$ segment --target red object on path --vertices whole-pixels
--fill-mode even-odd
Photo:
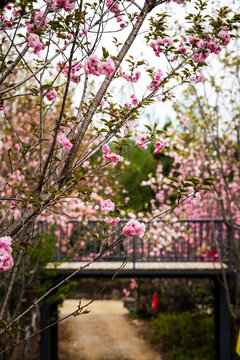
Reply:
[[[158,306],[158,299],[156,291],[153,296],[152,303],[152,310],[156,310]]]

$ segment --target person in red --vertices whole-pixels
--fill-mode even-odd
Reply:
[[[151,308],[152,306],[152,310],[156,310],[158,306],[158,299],[156,291],[153,296],[152,303]]]

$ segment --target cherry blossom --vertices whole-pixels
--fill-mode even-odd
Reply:
[[[157,154],[161,152],[167,144],[167,141],[165,140],[162,142],[157,142],[154,144],[155,150],[154,149],[153,154]]]
[[[20,149],[20,148],[19,144],[14,144],[13,147],[18,153]]]
[[[28,38],[28,43],[30,48],[31,46],[34,50],[34,54],[38,55],[40,51],[44,49],[44,45],[41,42],[38,35],[33,33],[31,33]]]
[[[193,76],[189,79],[195,83],[203,82],[204,80],[204,76],[202,73],[201,75],[194,77]]]
[[[109,199],[105,200],[101,203],[101,209],[106,213],[108,213],[114,211],[115,207],[115,204]]]
[[[138,134],[136,142],[136,144],[141,150],[145,150],[149,147],[147,145],[149,141],[148,140],[148,135],[146,134]]]
[[[47,99],[50,101],[52,101],[56,99],[57,97],[57,92],[54,90],[49,91],[46,95]]]
[[[110,151],[110,148],[108,144],[104,144],[106,145],[103,145],[102,149],[103,153],[103,156],[104,158],[109,160],[114,163],[118,163],[118,162],[123,160],[123,158],[119,155],[112,152],[113,153],[108,152]]]
[[[124,235],[128,237],[132,237],[135,235],[136,235],[142,238],[144,236],[145,232],[145,225],[134,219],[131,219],[131,220],[127,222],[123,229],[123,231]]]
[[[57,142],[58,142],[63,145],[64,149],[69,150],[72,148],[72,144],[69,139],[68,139],[64,133],[60,134],[57,137]]]
[[[96,76],[105,75],[108,77],[110,77],[115,70],[115,66],[113,61],[110,57],[107,61],[103,62],[102,63],[96,55],[91,55],[87,60],[84,65],[84,69],[86,73],[96,75]]]
[[[7,236],[5,237],[0,237],[0,271],[6,271],[13,267],[14,262],[12,256],[11,257],[12,249],[11,247],[12,241],[11,237]]]
[[[110,225],[116,225],[120,220],[120,218],[119,217],[115,218],[110,218],[106,217],[104,220],[104,222],[105,222]]]

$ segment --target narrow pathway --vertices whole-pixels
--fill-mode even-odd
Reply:
[[[151,360],[161,360],[160,355],[153,351],[150,345],[138,336],[136,329],[130,322],[126,315],[128,312],[123,306],[122,301],[114,300],[97,300],[88,308],[91,312],[85,315],[70,318],[59,324],[59,360]],[[66,315],[77,308],[78,300],[66,300],[63,305],[60,316]]]

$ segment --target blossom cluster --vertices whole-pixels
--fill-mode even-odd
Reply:
[[[118,2],[115,2],[114,4],[114,0],[108,0],[106,1],[106,5],[109,9],[110,7],[110,13],[111,11],[114,15],[117,21],[117,22],[121,22],[122,20],[122,16],[120,15],[121,13],[120,11]],[[120,26],[122,28],[124,28],[124,23],[121,23]]]
[[[131,100],[133,105],[137,106],[139,102],[139,101],[135,95],[136,94],[133,94],[130,96],[132,100]]]
[[[73,61],[70,73],[70,79],[75,83],[79,83],[80,81],[80,77],[79,72],[82,67],[82,65],[76,60],[74,61]],[[66,78],[68,77],[69,67],[67,63],[64,64],[64,62],[58,62],[57,66],[57,70],[63,74]]]
[[[31,23],[28,19],[25,20],[25,24],[27,27],[27,32],[31,34],[34,28],[34,24],[37,26],[40,24],[41,20],[42,20],[43,14],[40,10],[39,12],[36,12],[34,18],[34,22],[35,23]],[[40,26],[39,27],[40,29],[44,29],[47,23],[47,19],[45,18],[42,22]]]
[[[158,69],[156,73],[153,77],[153,79],[151,83],[148,87],[149,90],[152,91],[153,91],[158,88],[159,85],[161,81],[161,77],[163,76],[163,73],[161,69]]]
[[[95,55],[91,55],[87,60],[84,65],[84,69],[86,73],[96,75],[96,76],[105,75],[108,77],[110,77],[115,70],[115,66],[114,61],[110,58],[106,61],[100,61],[98,57]]]
[[[11,237],[8,236],[4,237],[0,237],[0,271],[6,271],[13,267],[14,262],[11,254],[12,252],[12,246],[11,248],[12,241]]]
[[[49,91],[46,95],[47,99],[50,101],[52,101],[56,99],[57,97],[57,92],[54,90]]]
[[[222,51],[222,46],[226,46],[228,45],[230,41],[230,37],[227,31],[223,29],[218,33],[218,36],[214,38],[209,34],[207,33],[205,34],[203,39],[201,39],[201,40],[194,36],[189,36],[189,41],[192,46],[192,48],[196,50],[192,57],[192,59],[200,63],[205,62],[205,61],[211,53],[218,54]]]
[[[127,74],[124,70],[123,72],[121,65],[119,68],[119,75],[123,77],[126,81],[133,83],[136,83],[139,79],[141,75],[141,72],[140,71],[136,71],[133,73],[131,74]]]
[[[115,207],[115,204],[109,199],[105,200],[104,200],[101,205],[101,208],[103,212],[108,213],[114,211]]]
[[[102,148],[103,156],[105,159],[109,160],[114,163],[118,163],[118,162],[123,160],[123,158],[119,155],[112,152],[110,154],[110,148],[108,144],[104,144]]]
[[[230,41],[230,35],[226,29],[222,29],[217,35],[214,39],[209,33],[205,33],[202,40],[195,36],[189,36],[188,40],[190,45],[191,45],[194,52],[192,56],[192,59],[199,63],[203,63],[208,57],[211,53],[218,54],[222,51],[222,46],[227,46]],[[149,45],[153,50],[156,56],[159,57],[162,52],[166,50],[173,45],[173,40],[168,37],[164,37],[164,38],[151,41]],[[187,53],[187,49],[184,45],[182,41],[179,44],[179,52],[183,54]],[[171,61],[177,60],[177,56],[175,55]]]
[[[119,217],[115,218],[108,218],[107,216],[104,220],[106,223],[113,226],[117,224],[120,220],[120,218]]]
[[[200,82],[203,82],[204,78],[204,75],[202,74],[198,76],[194,77],[193,75],[190,79],[192,81],[196,84]]]
[[[148,146],[147,145],[149,141],[148,140],[148,135],[146,134],[138,134],[136,142],[136,145],[142,150],[146,150]]]
[[[174,0],[172,1],[178,4],[183,4],[185,0]],[[172,0],[170,0],[170,1],[171,1]]]
[[[164,37],[166,38],[155,40],[157,41],[151,41],[149,45],[153,50],[156,56],[159,57],[161,52],[163,52],[163,46],[167,47],[173,45],[173,40],[170,38],[168,37]]]
[[[131,219],[131,220],[127,222],[123,229],[123,232],[125,236],[129,237],[138,236],[141,238],[143,238],[146,229],[145,228],[145,224],[142,224],[138,221],[134,219]]]
[[[153,152],[153,154],[157,154],[161,152],[165,147],[167,143],[167,142],[165,139],[163,142],[159,142],[161,141],[155,143],[154,145],[155,149]]]
[[[51,9],[54,11],[58,12],[62,10],[62,9],[66,11],[67,12],[69,12],[75,8],[76,4],[76,2],[75,1],[67,0],[46,0],[47,4],[50,5]]]
[[[63,127],[61,127],[61,132],[57,137],[56,141],[63,145],[64,149],[69,150],[72,148],[72,144],[68,138],[66,137],[65,132],[65,128]]]
[[[34,49],[34,54],[38,55],[40,51],[44,49],[44,46],[40,40],[38,35],[33,33],[31,33],[28,38],[28,43],[29,47]]]
[[[109,199],[106,200],[102,201],[101,205],[101,209],[103,212],[103,213],[107,214],[115,210],[115,204]],[[113,226],[117,224],[120,220],[120,217],[114,218],[105,217],[104,222],[108,224]]]

